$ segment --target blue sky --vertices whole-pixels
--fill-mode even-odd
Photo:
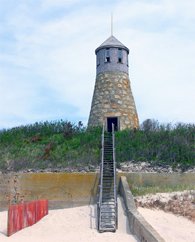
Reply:
[[[130,57],[129,55],[131,85],[136,104],[140,122],[148,118],[157,119],[161,122],[180,122],[195,123],[195,0],[139,0],[129,1],[117,0],[113,1],[65,0],[0,0],[0,129],[33,123],[37,121],[54,120],[69,120],[76,123],[81,120],[86,124],[88,119],[95,81],[95,49],[110,36],[110,13],[114,12],[114,36],[130,49]]]

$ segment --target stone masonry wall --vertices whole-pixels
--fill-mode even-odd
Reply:
[[[138,128],[139,124],[138,117],[135,104],[130,85],[130,82],[128,74],[121,72],[108,72],[104,73],[97,74],[93,97],[90,114],[88,123],[88,127],[95,126],[102,126],[102,124],[106,122],[106,117],[119,117],[119,126],[121,130],[128,128]]]

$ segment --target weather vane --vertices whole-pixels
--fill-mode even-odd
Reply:
[[[113,36],[113,13],[111,11],[111,36]]]

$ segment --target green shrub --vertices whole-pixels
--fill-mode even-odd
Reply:
[[[101,150],[101,127],[97,127],[86,129],[80,121],[77,125],[61,120],[50,122],[47,121],[0,131],[0,169],[5,170],[9,168],[16,170],[31,168],[43,168],[60,166],[61,167],[83,165],[83,166],[91,164],[96,165],[100,164]],[[157,121],[153,120],[145,120],[138,130],[125,130],[116,132],[116,159],[118,163],[129,160],[140,161],[149,161],[152,165],[159,164],[171,165],[173,168],[179,166],[184,170],[189,167],[195,165],[195,125],[191,124],[183,124],[179,123],[174,125],[168,124],[161,124]]]
[[[127,130],[121,131],[116,133],[116,150],[117,160],[121,162],[124,161],[131,160],[150,161],[154,163],[162,163],[174,166],[180,165],[184,167],[193,166],[195,165],[195,125],[191,124],[183,124],[179,123],[173,126],[164,124],[159,125],[158,121],[152,120],[144,121],[139,130]]]

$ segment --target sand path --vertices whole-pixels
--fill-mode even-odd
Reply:
[[[139,207],[138,210],[146,220],[147,222],[151,224],[154,229],[168,242],[195,242],[195,223],[194,223],[186,218],[169,213],[165,213],[164,211],[160,210],[153,210]]]
[[[121,242],[119,241],[128,242],[133,242],[137,241],[135,237],[131,234],[129,230],[127,218],[124,213],[123,204],[119,198],[119,227],[116,233],[106,232],[108,233],[101,233],[97,232],[96,227],[96,209],[94,205],[72,208],[56,210],[50,210],[49,215],[45,217],[38,223],[21,231],[20,231],[8,238],[6,236],[7,212],[0,212],[0,241],[3,242],[44,242],[72,242],[70,241],[79,242]]]
[[[49,210],[49,215],[45,217],[38,223],[30,227],[18,232],[10,237],[6,237],[7,221],[7,212],[0,212],[0,241],[3,242],[72,242],[70,241],[79,242],[130,242],[138,241],[129,231],[128,221],[124,211],[124,205],[121,199],[119,199],[119,227],[116,233],[98,233],[96,229],[96,207],[93,205],[73,208],[54,210]],[[167,242],[195,242],[195,223],[192,222],[185,218],[161,211],[162,210],[153,210],[145,208],[139,208],[138,210],[145,218],[159,233]]]

